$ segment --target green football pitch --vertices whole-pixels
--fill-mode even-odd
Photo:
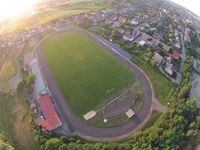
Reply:
[[[42,48],[42,52],[46,62],[54,78],[62,93],[65,98],[67,103],[76,115],[81,116],[90,111],[95,110],[99,108],[103,105],[107,103],[112,99],[119,94],[124,90],[130,87],[137,80],[131,71],[122,64],[114,57],[111,55],[103,48],[94,41],[88,37],[80,33],[74,32],[67,32],[63,33],[60,33],[49,38],[44,44]]]

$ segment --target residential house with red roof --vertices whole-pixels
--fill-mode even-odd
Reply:
[[[172,59],[174,59],[179,60],[181,57],[181,53],[175,50],[173,50],[173,52],[171,54]]]

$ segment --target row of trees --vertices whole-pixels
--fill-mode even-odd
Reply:
[[[22,81],[18,84],[17,91],[18,93],[22,93],[20,92],[27,94],[27,93],[30,88],[32,84],[33,86],[35,79],[35,77],[33,73],[27,73],[23,74],[23,76]]]

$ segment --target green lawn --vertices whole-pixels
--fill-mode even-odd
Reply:
[[[44,44],[42,48],[44,57],[61,91],[67,102],[73,111],[79,116],[81,116],[90,111],[95,110],[100,107],[107,102],[114,96],[120,93],[124,89],[129,88],[136,80],[136,78],[128,68],[124,67],[118,60],[109,54],[101,47],[92,40],[85,36],[79,33],[73,32],[66,33],[61,33],[52,37]]]
[[[6,60],[3,65],[1,69],[0,67],[0,83],[8,80],[8,79],[16,74],[16,67],[14,63],[16,63],[14,61],[9,59],[10,60]]]
[[[134,113],[138,113],[141,109],[143,105],[143,101],[144,103],[143,98],[144,97],[140,96],[135,100],[134,106],[133,104],[132,111],[133,109]]]
[[[151,67],[150,65],[146,64],[141,60],[137,57],[133,57],[132,60],[135,64],[139,67],[147,74],[151,81],[154,89],[155,95],[155,96],[162,104],[166,104],[171,93],[172,92],[175,90],[175,85],[161,73],[156,69]]]
[[[128,122],[129,120],[129,118],[124,114],[123,114],[120,116],[111,120],[108,120],[105,124],[104,122],[103,111],[101,110],[102,111],[98,112],[96,116],[90,120],[89,119],[89,124],[90,124],[97,127],[108,127],[119,126]]]

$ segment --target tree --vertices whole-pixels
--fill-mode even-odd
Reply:
[[[110,38],[115,40],[119,40],[121,37],[121,36],[116,30],[112,30]]]
[[[34,85],[35,79],[35,75],[33,73],[29,73],[25,79],[26,81],[26,87],[30,87],[33,83]]]
[[[81,24],[80,24],[82,27],[87,29],[91,24],[91,20],[90,19],[86,17],[85,19],[84,17],[84,22],[83,20]]]
[[[24,76],[22,80],[18,85],[17,90],[19,92],[23,91],[27,92],[27,90],[31,87],[32,83],[33,85],[35,81],[35,77],[34,74],[30,73],[29,74]]]
[[[63,145],[61,140],[57,138],[52,138],[48,140],[41,148],[41,150],[58,150],[61,145]]]
[[[7,138],[4,134],[0,133],[0,150],[15,150],[15,148],[11,145],[9,144],[11,143],[9,143]]]
[[[63,144],[59,146],[58,150],[68,150],[67,145],[65,144]]]
[[[0,139],[0,150],[14,150],[14,148],[8,143],[7,143]]]

